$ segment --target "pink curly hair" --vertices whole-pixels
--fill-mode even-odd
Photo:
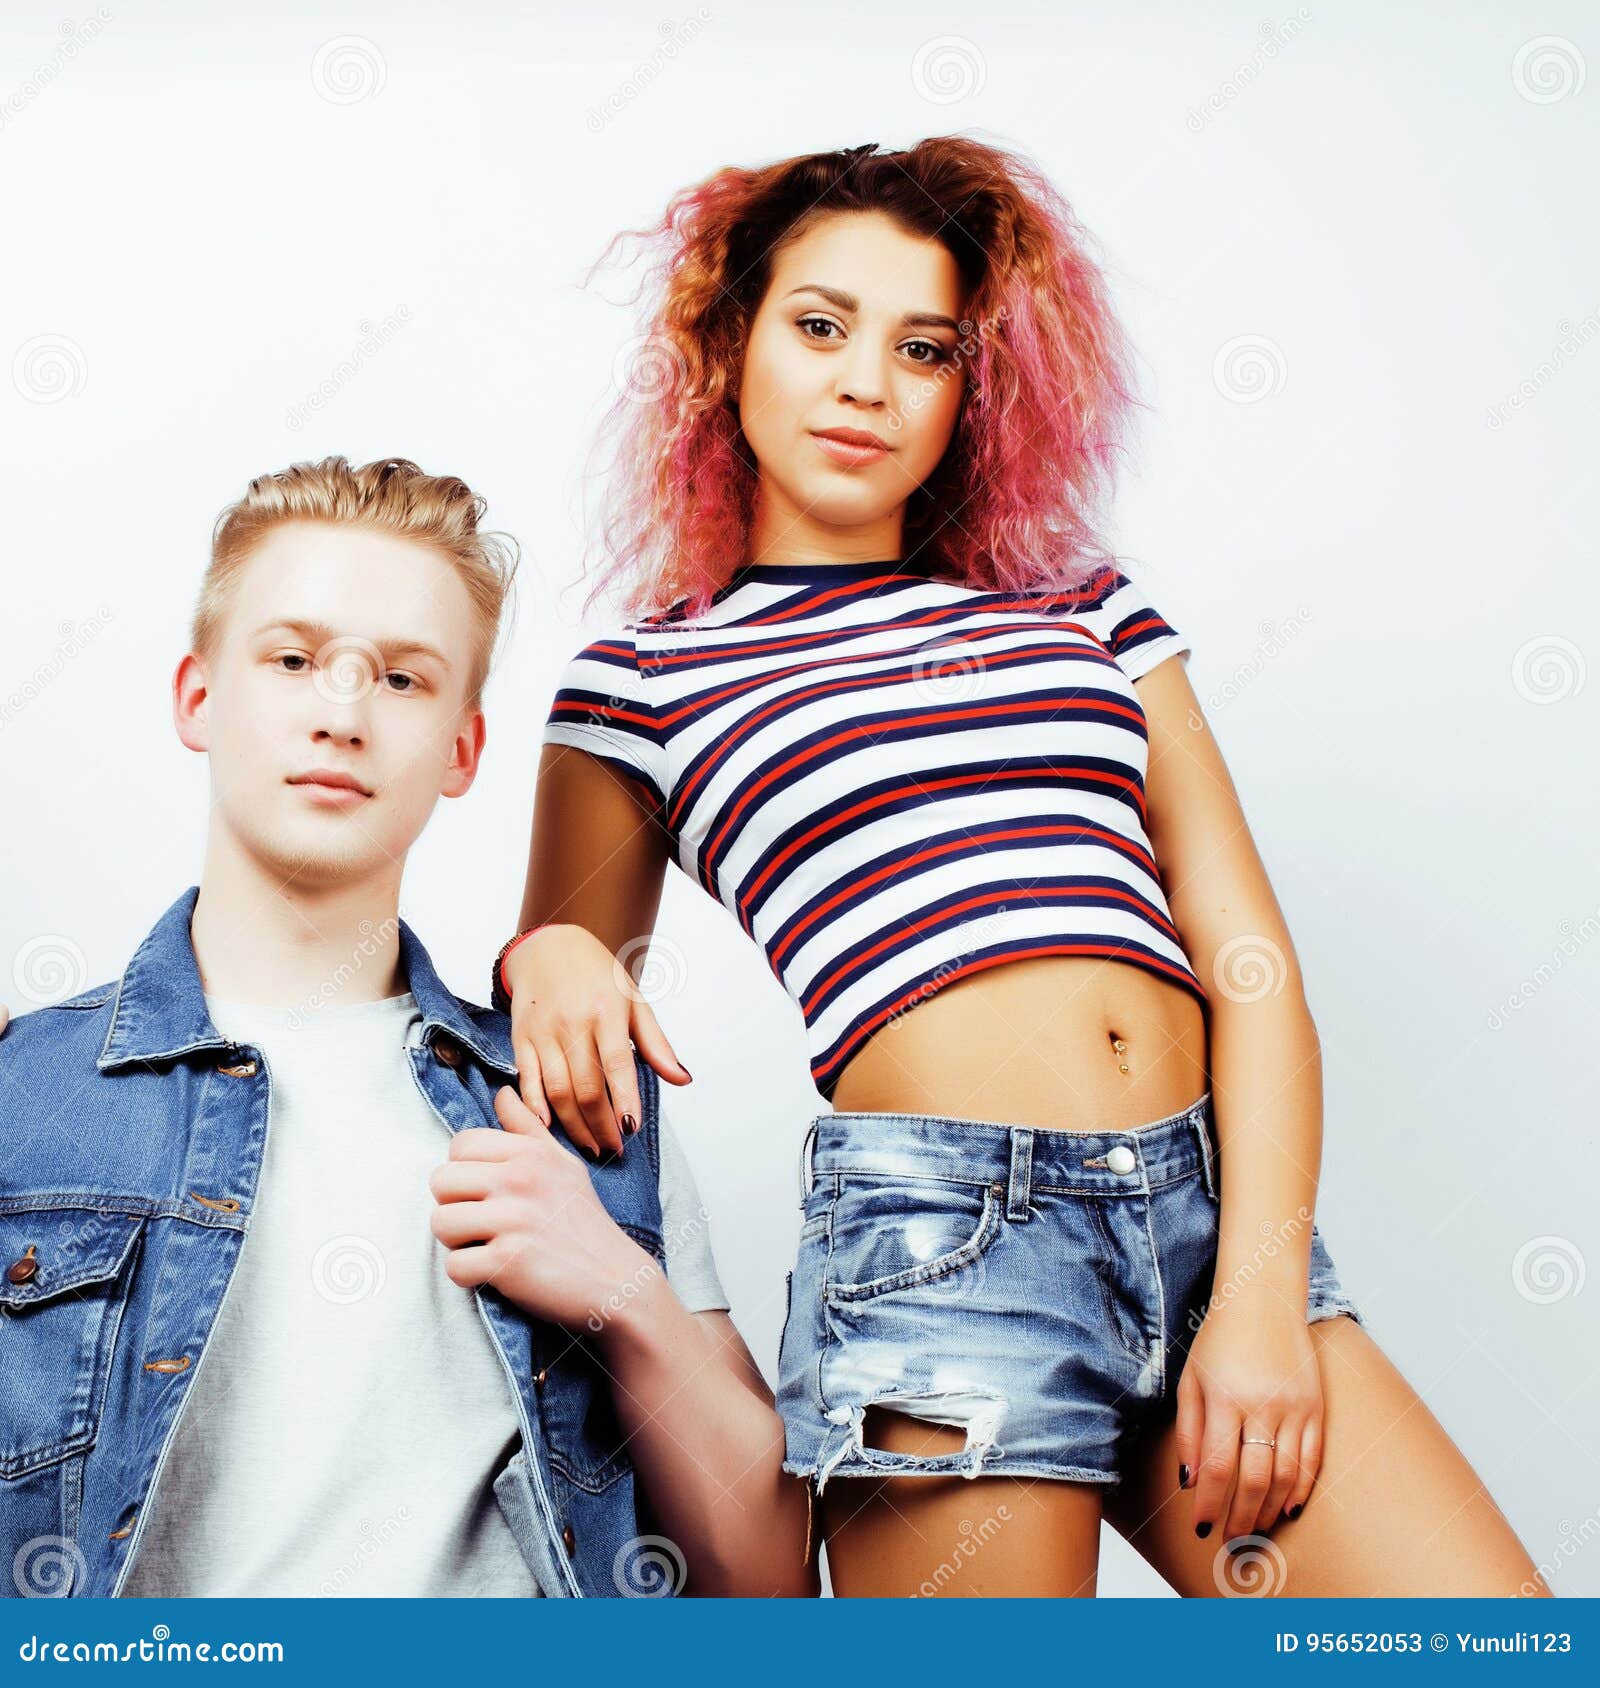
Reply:
[[[1022,157],[962,136],[939,136],[881,155],[870,146],[799,156],[758,168],[726,167],[673,197],[656,225],[615,235],[595,266],[628,234],[660,251],[645,280],[654,292],[630,373],[601,427],[600,441],[615,440],[614,457],[603,473],[602,560],[586,605],[620,580],[625,612],[645,616],[686,600],[686,615],[699,616],[747,554],[758,472],[735,411],[747,328],[769,285],[774,254],[825,215],[864,211],[887,213],[912,235],[940,240],[954,256],[970,294],[958,360],[968,376],[956,432],[936,471],[907,499],[903,547],[979,590],[1078,587],[1113,562],[1092,525],[1111,488],[1134,396],[1129,349],[1083,227],[1048,180]]]

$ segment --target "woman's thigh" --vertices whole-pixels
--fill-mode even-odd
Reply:
[[[885,1478],[853,1476],[833,1479],[817,1503],[835,1597],[1035,1596],[1086,1597],[1095,1595],[1101,1515],[1101,1485],[1045,1478],[1007,1477],[917,1476]],[[965,1439],[959,1430],[871,1406],[864,1421],[866,1443],[908,1454],[959,1453]]]
[[[1123,1483],[1105,1497],[1106,1517],[1181,1595],[1364,1596],[1543,1596],[1549,1593],[1531,1560],[1464,1455],[1368,1332],[1348,1316],[1335,1316],[1310,1325],[1324,1389],[1324,1451],[1320,1471],[1302,1515],[1293,1522],[1281,1519],[1234,1557],[1224,1539],[1199,1540],[1193,1530],[1193,1490],[1179,1490],[1175,1428],[1170,1420],[1130,1448]]]

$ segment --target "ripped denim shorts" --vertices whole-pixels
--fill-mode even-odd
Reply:
[[[818,1495],[831,1475],[1023,1475],[1116,1484],[1126,1439],[1174,1412],[1177,1378],[1212,1293],[1220,1187],[1210,1091],[1184,1111],[1130,1129],[1095,1131],[1035,1128],[925,1115],[826,1112],[812,1120],[801,1156],[802,1225],[780,1349],[777,1404],[786,1432],[785,1472],[813,1478]],[[879,1449],[863,1440],[863,1411],[873,1403],[966,1432],[962,1451],[923,1455]],[[1313,1222],[1307,1301],[1309,1321],[1346,1313],[1361,1323]],[[1261,1246],[1292,1241],[1293,1220]]]

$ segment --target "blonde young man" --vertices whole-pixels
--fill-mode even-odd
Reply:
[[[398,910],[404,860],[438,799],[468,792],[486,743],[481,698],[514,566],[466,484],[393,459],[355,467],[336,457],[260,478],[222,516],[172,703],[181,743],[209,757],[212,795],[201,884],[177,898],[115,981],[13,1022],[0,1045],[0,1555],[17,1595],[565,1595],[816,1593],[802,1495],[779,1475],[785,1440],[768,1388],[729,1318],[690,1171],[660,1115],[656,1074],[638,1059],[643,1117],[619,1154],[591,1160],[518,1100],[507,1018],[452,996]]]

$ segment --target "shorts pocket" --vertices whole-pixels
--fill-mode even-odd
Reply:
[[[824,1282],[824,1297],[832,1304],[858,1302],[942,1280],[973,1266],[993,1244],[1004,1222],[1004,1185],[920,1181],[866,1174],[842,1173],[831,1211],[832,1246]]]
[[[94,1443],[111,1368],[111,1356],[132,1282],[128,1265],[144,1222],[143,1216],[78,1207],[52,1207],[0,1213],[0,1461],[0,1478],[13,1479],[79,1452]]]

